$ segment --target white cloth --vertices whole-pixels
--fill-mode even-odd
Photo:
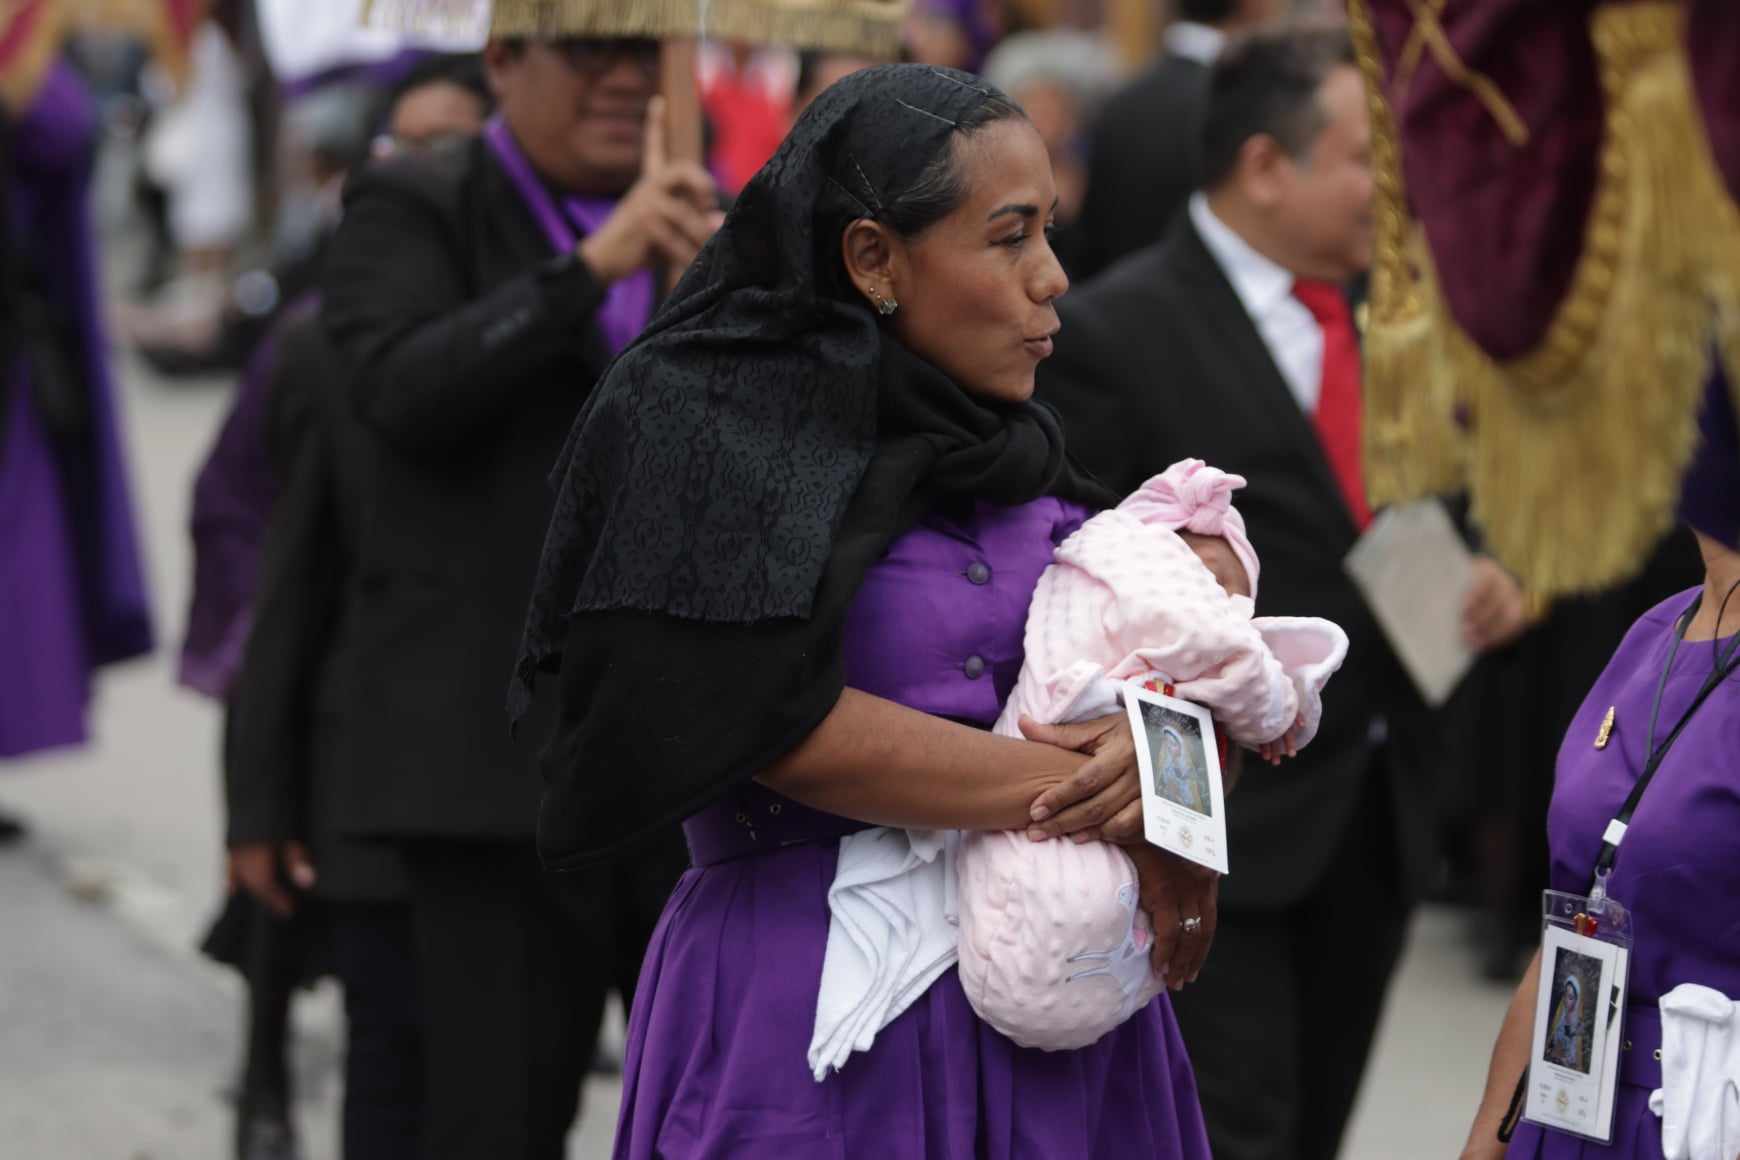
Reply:
[[[957,835],[951,831],[908,831],[876,827],[841,839],[837,873],[827,895],[831,917],[808,1063],[818,1083],[843,1066],[852,1052],[869,1050],[876,1034],[907,1009],[957,959],[957,937],[953,920],[952,860],[945,853]]]
[[[156,116],[145,142],[144,159],[147,172],[168,194],[170,230],[178,246],[185,249],[204,249],[239,244],[253,214],[252,130],[246,113],[246,81],[241,60],[223,32],[209,20],[196,33],[192,47],[189,86]]]
[[[1661,1062],[1663,1086],[1651,1094],[1649,1106],[1662,1119],[1663,1153],[1666,1160],[1733,1160],[1740,1155],[1740,1006],[1715,989],[1690,983],[1679,985],[1659,1000],[1662,1034]]]
[[[1304,414],[1314,415],[1320,393],[1324,343],[1323,330],[1307,307],[1293,296],[1294,275],[1252,247],[1213,212],[1205,195],[1199,192],[1187,204],[1191,222],[1232,286]]]
[[[1226,33],[1213,26],[1192,21],[1181,20],[1171,23],[1164,35],[1165,48],[1169,53],[1188,59],[1205,66],[1212,66],[1223,51],[1227,38]]]
[[[476,52],[484,46],[490,15],[488,0],[447,0],[433,5],[426,0],[378,0],[371,6],[364,0],[254,0],[262,43],[274,77],[286,84],[304,81],[333,68],[385,60],[410,47],[449,52]]]

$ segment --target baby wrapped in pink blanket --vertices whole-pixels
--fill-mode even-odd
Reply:
[[[1116,508],[1096,515],[1060,546],[1038,584],[1026,626],[1024,667],[994,731],[1018,738],[1021,716],[1046,724],[1086,720],[1122,711],[1119,690],[1126,679],[1156,680],[1173,686],[1176,696],[1211,709],[1219,727],[1232,741],[1253,749],[1277,743],[1295,751],[1314,737],[1321,715],[1321,689],[1346,656],[1347,638],[1339,627],[1320,618],[1253,617],[1259,563],[1230,497],[1246,480],[1187,459],[1151,479]],[[1020,832],[966,834],[958,850],[959,978],[979,1017],[1021,1045],[1059,1051],[1091,1044],[1144,1006],[1165,985],[1148,964],[1152,935],[1147,915],[1138,908],[1135,867],[1120,849],[1107,843],[1033,842]],[[1217,556],[1200,537],[1220,537],[1242,567],[1210,568]]]

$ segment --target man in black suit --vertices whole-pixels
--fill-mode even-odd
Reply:
[[[1066,231],[1063,253],[1069,274],[1079,283],[1160,238],[1198,184],[1198,127],[1210,70],[1228,36],[1271,20],[1279,6],[1277,0],[1179,0],[1178,19],[1166,30],[1164,50],[1158,61],[1105,104],[1090,129],[1088,139],[1088,184],[1080,219]]]
[[[1342,563],[1369,517],[1359,471],[1359,349],[1341,286],[1368,266],[1372,232],[1370,141],[1364,91],[1345,34],[1324,29],[1257,33],[1228,50],[1213,71],[1202,129],[1203,184],[1162,244],[1140,252],[1059,303],[1063,324],[1055,357],[1041,367],[1040,396],[1060,409],[1071,448],[1090,470],[1124,493],[1180,458],[1199,457],[1250,481],[1235,499],[1263,561],[1258,613],[1327,616],[1351,639],[1346,663],[1327,689],[1321,732],[1300,756],[1277,769],[1253,764],[1228,802],[1231,875],[1223,882],[1217,940],[1201,979],[1176,997],[1178,1015],[1195,1065],[1215,1156],[1224,1160],[1327,1160],[1335,1155],[1361,1077],[1415,894],[1430,866],[1429,792],[1418,769],[1397,761],[1386,739],[1390,717],[1418,709],[1407,678]]]
[[[509,733],[505,697],[553,499],[546,480],[580,407],[611,356],[647,321],[658,269],[686,266],[716,224],[713,184],[700,167],[663,161],[658,118],[648,112],[657,85],[657,43],[562,38],[557,12],[547,40],[492,40],[484,54],[501,113],[479,142],[375,165],[353,182],[329,263],[323,321],[347,374],[350,398],[371,441],[373,509],[361,536],[352,645],[356,727],[345,730],[349,768],[360,771],[349,815],[357,830],[396,841],[406,858],[427,1067],[425,1146],[432,1157],[552,1160],[562,1155],[609,986],[630,995],[648,936],[685,857],[679,833],[633,862],[548,879],[538,864],[533,838],[540,790],[533,740],[547,734],[547,714]]]

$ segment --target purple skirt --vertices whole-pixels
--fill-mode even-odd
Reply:
[[[1528,1123],[1518,1124],[1506,1154],[1506,1160],[1663,1160],[1662,1120],[1648,1109],[1649,1091],[1639,1087],[1622,1085],[1617,1090],[1612,1144],[1604,1145]]]
[[[679,882],[651,940],[630,1018],[624,1090],[614,1154],[619,1160],[757,1157],[960,1160],[1047,1157],[1209,1158],[1194,1076],[1169,1003],[1164,996],[1097,1044],[1074,1052],[1047,1053],[1019,1047],[977,1020],[952,969],[838,1073],[817,1084],[806,1065],[828,927],[826,894],[835,873],[838,841],[810,841],[689,870]]]

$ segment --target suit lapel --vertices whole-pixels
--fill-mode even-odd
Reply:
[[[1202,323],[1213,328],[1234,363],[1237,374],[1273,425],[1284,434],[1310,468],[1312,481],[1347,529],[1357,534],[1353,518],[1310,418],[1306,416],[1238,295],[1186,214],[1182,215],[1174,241],[1177,269],[1202,297]]]

